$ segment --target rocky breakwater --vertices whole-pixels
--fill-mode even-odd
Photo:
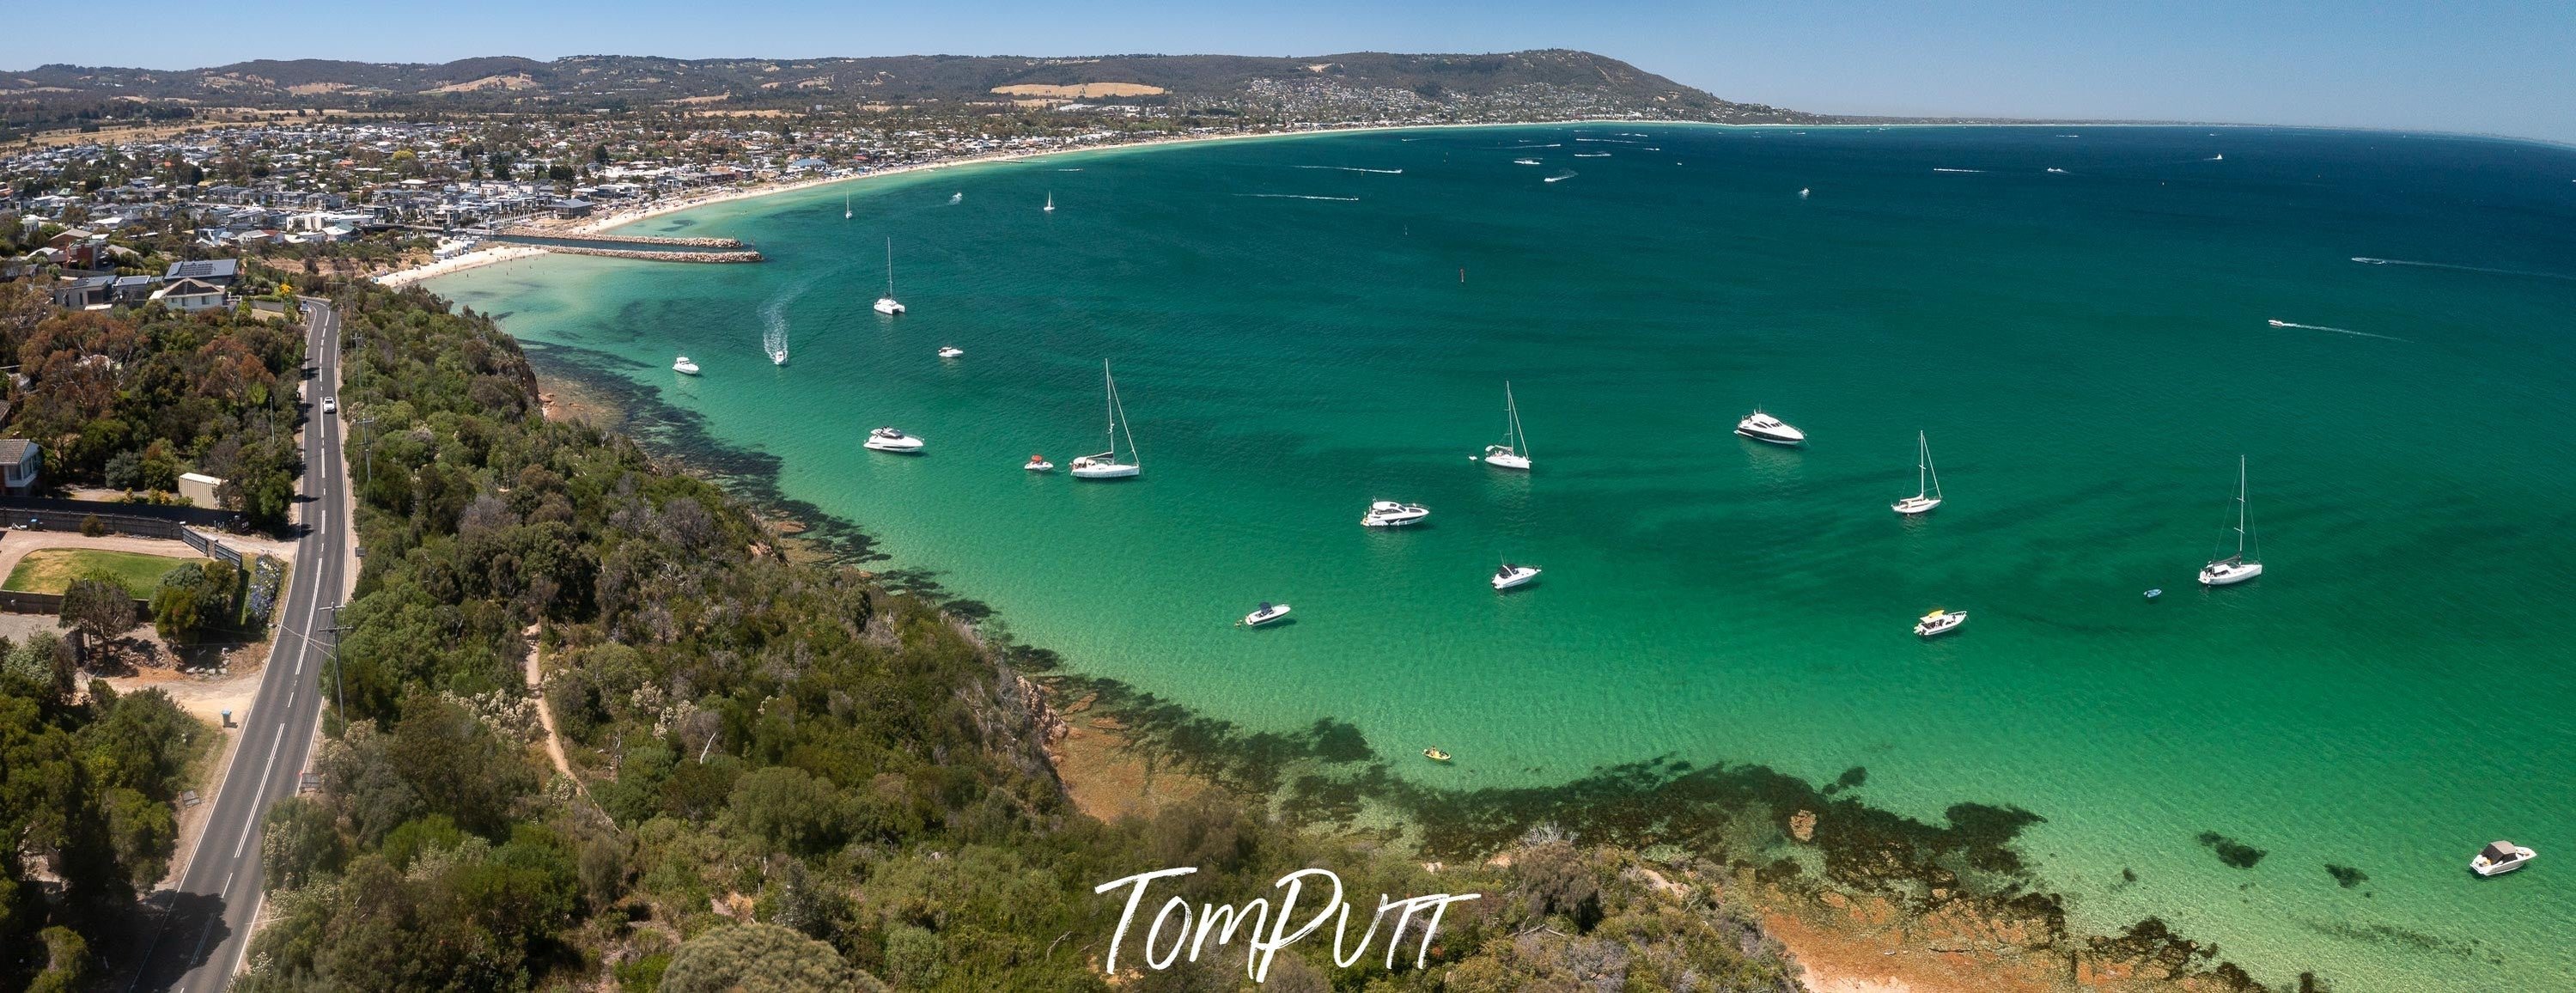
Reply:
[[[760,252],[753,250],[725,251],[690,251],[606,248],[583,245],[556,245],[537,246],[548,252],[658,261],[711,263],[761,262],[766,260]]]
[[[577,237],[562,239],[570,241],[614,243],[714,249],[741,249],[749,247],[737,239],[727,238],[663,237],[657,236],[602,234],[585,234]]]

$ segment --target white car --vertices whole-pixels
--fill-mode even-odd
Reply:
[[[323,397],[321,405],[321,409],[323,413],[328,414],[336,413],[336,397]]]

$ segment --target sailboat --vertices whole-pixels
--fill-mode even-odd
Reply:
[[[845,220],[850,219],[853,215],[848,194],[845,192],[845,209],[844,216]]]
[[[1936,472],[1933,467],[1928,448],[1928,436],[1918,430],[1918,495],[1898,500],[1891,506],[1897,513],[1910,516],[1929,512],[1942,503]]]
[[[2245,458],[2240,454],[2240,481],[2236,502],[2240,518],[2234,529],[2238,540],[2236,552],[2232,556],[2211,561],[2199,573],[2199,582],[2206,586],[2232,585],[2256,578],[2263,572],[2263,566],[2259,559],[2259,542],[2255,546],[2255,559],[2248,559],[2249,519],[2247,506],[2248,494]]]
[[[1506,385],[1506,435],[1502,443],[1487,446],[1481,458],[1486,464],[1505,469],[1530,470],[1532,463],[1510,385],[1507,380]]]
[[[1050,190],[1047,195],[1045,206],[1043,208],[1043,212],[1053,212],[1055,209],[1052,202],[1052,195]]]
[[[873,308],[877,313],[891,316],[904,313],[907,308],[894,297],[891,255],[891,237],[886,240],[886,262],[887,284],[886,294],[874,303]]]
[[[1108,361],[1104,359],[1104,380],[1108,421],[1109,451],[1077,458],[1070,464],[1070,475],[1077,479],[1110,479],[1135,477],[1141,475],[1141,457],[1136,451],[1111,374]],[[1120,461],[1118,443],[1123,435],[1127,445],[1127,461]]]

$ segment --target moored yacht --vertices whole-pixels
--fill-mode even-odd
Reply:
[[[886,270],[887,286],[885,295],[874,303],[872,309],[878,313],[890,316],[905,313],[906,307],[895,298],[891,256],[891,238],[886,241]]]
[[[1963,611],[1947,611],[1937,608],[1920,619],[1914,629],[1916,635],[1927,638],[1937,636],[1955,629],[1966,621],[1967,613]]]
[[[1488,465],[1506,469],[1529,470],[1533,463],[1521,425],[1511,387],[1507,380],[1506,384],[1506,434],[1501,443],[1487,446],[1480,459]]]
[[[1523,565],[1515,565],[1506,561],[1501,564],[1497,571],[1490,579],[1492,587],[1498,592],[1524,585],[1536,579],[1542,571],[1538,567]]]
[[[1075,458],[1070,466],[1070,475],[1078,479],[1112,479],[1138,477],[1141,473],[1141,456],[1137,453],[1107,360],[1104,359],[1104,382],[1108,420],[1107,430],[1109,451]],[[1126,443],[1127,462],[1119,459],[1119,442],[1123,436]]]
[[[1371,527],[1397,527],[1408,526],[1427,518],[1430,511],[1423,505],[1381,500],[1373,502],[1359,523]]]
[[[2536,857],[2536,852],[2531,848],[2518,846],[2507,840],[2498,840],[2490,844],[2471,860],[2470,867],[2472,872],[2482,877],[2490,877],[2518,869]]]
[[[872,450],[905,454],[916,454],[922,450],[924,443],[921,438],[909,435],[895,428],[889,426],[873,429],[862,447]]]
[[[692,376],[699,375],[701,371],[699,366],[687,356],[683,355],[677,357],[672,369],[677,372]]]
[[[1739,435],[1759,441],[1786,446],[1800,446],[1807,439],[1802,431],[1758,409],[1741,420],[1734,431]]]
[[[1247,614],[1239,623],[1240,626],[1257,627],[1280,620],[1288,616],[1291,611],[1290,605],[1284,603],[1276,604],[1265,601],[1260,603],[1256,610]]]
[[[1926,513],[1938,507],[1942,502],[1936,473],[1933,468],[1928,449],[1928,437],[1918,430],[1918,495],[1901,499],[1892,504],[1892,509],[1899,514],[1911,516]]]
[[[2238,547],[2233,555],[2209,562],[2199,573],[2198,581],[2205,586],[2231,585],[2254,579],[2263,573],[2263,565],[2259,560],[2259,543],[2255,544],[2254,558],[2248,555],[2249,526],[2245,459],[2240,455],[2240,485],[2236,500],[2240,519],[2234,527]]]

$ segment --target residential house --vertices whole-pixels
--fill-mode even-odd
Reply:
[[[12,494],[23,495],[32,492],[38,482],[41,466],[41,448],[36,442],[22,438],[0,439],[0,487]]]
[[[115,277],[109,297],[110,302],[123,305],[138,305],[148,301],[153,291],[161,282],[161,278],[142,275]]]
[[[237,279],[239,263],[237,259],[216,259],[211,260],[179,262],[171,264],[165,274],[166,279],[174,281],[184,279],[194,280],[217,287],[230,287]]]
[[[226,307],[226,293],[222,287],[194,278],[178,278],[150,295],[149,299],[159,301],[172,310],[192,312]]]
[[[84,277],[56,285],[52,290],[52,301],[55,306],[70,309],[79,309],[108,303],[117,277],[101,275]]]

